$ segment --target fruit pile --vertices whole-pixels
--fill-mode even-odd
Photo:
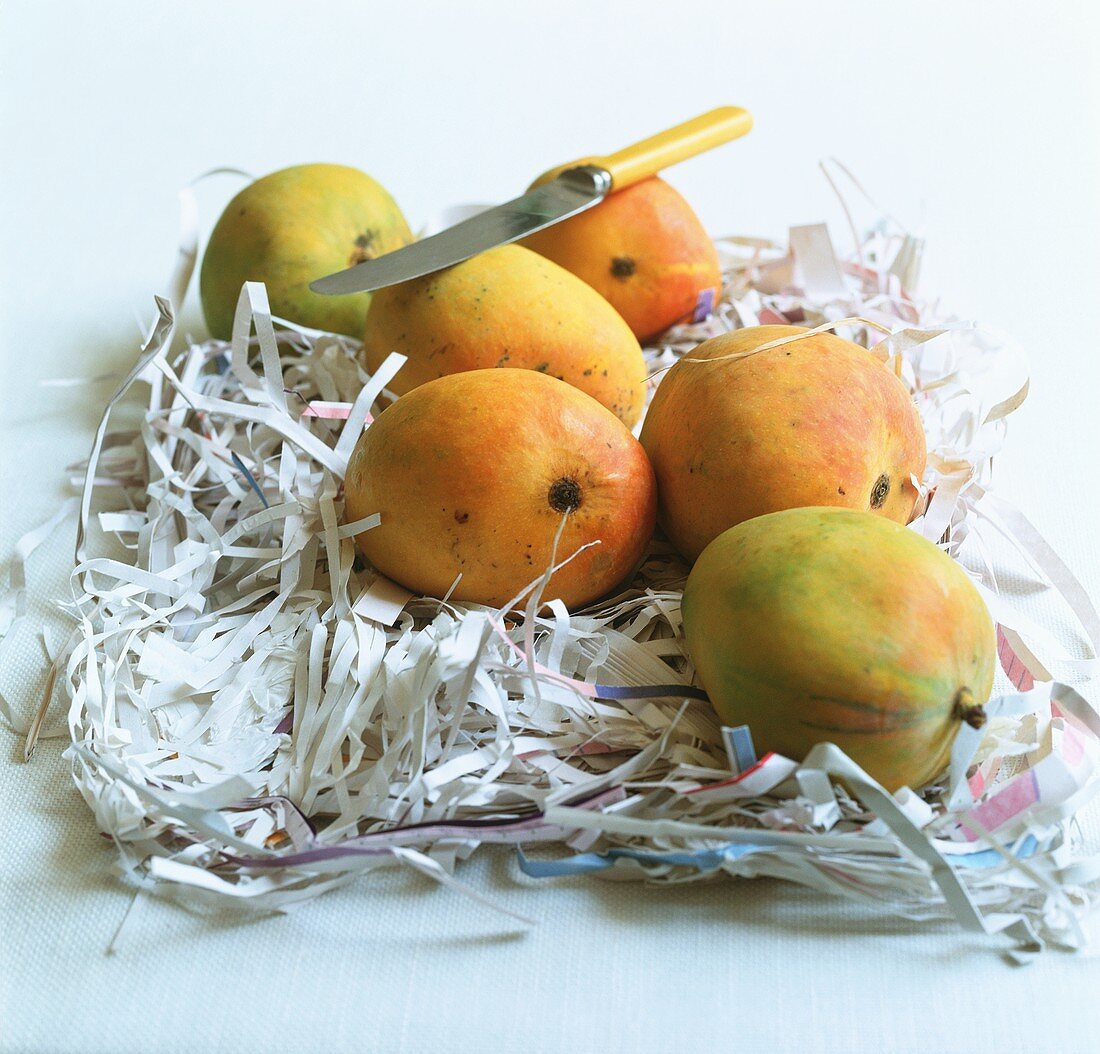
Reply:
[[[822,739],[835,742],[888,789],[925,784],[943,772],[960,725],[981,726],[993,679],[995,637],[990,615],[965,571],[936,546],[904,527],[918,510],[926,456],[924,429],[908,389],[872,352],[831,333],[791,326],[753,326],[708,340],[666,371],[646,413],[647,381],[641,346],[677,323],[698,319],[718,301],[721,279],[715,248],[688,203],[659,177],[636,184],[579,216],[440,272],[371,294],[321,298],[307,287],[317,277],[399,248],[413,239],[391,195],[362,172],[335,165],[306,165],[277,172],[249,185],[229,204],[211,235],[200,274],[202,303],[211,334],[228,339],[242,282],[264,281],[274,314],[295,323],[361,339],[361,363],[372,372],[394,351],[408,359],[389,388],[396,397],[359,438],[344,481],[346,522],[381,517],[355,539],[362,554],[378,571],[419,594],[507,609],[553,564],[543,597],[581,608],[629,580],[643,559],[657,524],[691,568],[683,596],[685,646],[721,720],[750,726],[758,747],[799,758]]]
[[[616,868],[623,876],[678,883],[717,875],[783,878],[913,916],[1073,944],[1080,915],[1100,899],[1077,888],[1070,822],[1100,773],[1100,715],[1067,684],[1031,684],[1050,670],[1088,676],[1095,663],[1030,638],[1029,623],[998,593],[992,542],[1015,539],[1014,574],[1039,566],[1100,649],[1100,626],[1067,572],[1018,512],[989,492],[992,459],[1027,388],[1026,359],[1012,342],[910,296],[912,237],[877,223],[851,256],[838,259],[822,226],[791,229],[791,253],[755,238],[719,240],[719,293],[670,249],[684,224],[643,222],[646,184],[581,216],[604,244],[570,233],[572,261],[595,260],[619,298],[523,247],[492,252],[399,291],[312,303],[363,338],[377,322],[382,343],[334,333],[335,320],[308,314],[307,279],[368,256],[391,235],[365,209],[334,234],[323,214],[352,214],[298,170],[281,201],[278,178],[231,203],[207,251],[202,294],[216,329],[218,286],[227,284],[220,339],[176,342],[176,317],[198,257],[190,226],[143,353],[107,405],[82,477],[77,556],[80,622],[55,655],[49,683],[65,698],[74,779],[135,880],[185,896],[278,909],[396,861],[461,889],[457,863],[483,844],[506,843],[526,875],[585,874]],[[983,598],[997,615],[1000,664],[1016,689],[987,703],[993,637]],[[982,566],[981,595],[939,545]],[[145,405],[140,430],[114,412],[134,395]],[[882,789],[923,783],[951,752],[950,768],[916,795]],[[348,169],[330,175],[389,198]],[[47,695],[26,740],[46,725]],[[639,337],[645,372],[630,372]]]

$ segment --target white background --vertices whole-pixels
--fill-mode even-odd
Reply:
[[[313,3],[20,3],[0,5],[0,557],[59,500],[61,467],[84,454],[109,385],[43,389],[44,378],[91,377],[126,365],[174,258],[177,187],[218,164],[261,173],[296,162],[339,161],[363,167],[391,190],[416,228],[446,203],[507,198],[552,164],[615,148],[723,102],[747,106],[758,121],[752,136],[669,172],[713,232],[782,235],[790,224],[829,220],[839,248],[849,245],[841,214],[816,162],[839,156],[887,208],[928,239],[924,284],[959,313],[1012,332],[1033,356],[1032,398],[1013,419],[998,486],[1032,518],[1096,596],[1100,364],[1095,312],[1100,281],[1100,76],[1093,52],[1100,25],[1092,4],[624,2]],[[1093,1050],[1100,1041],[1097,961],[1055,954],[1021,972],[946,925],[926,929],[775,883],[728,883],[682,890],[650,890],[593,882],[535,887],[517,882],[503,853],[469,865],[463,875],[541,922],[526,935],[417,877],[359,884],[283,918],[200,917],[164,903],[140,901],[112,957],[103,953],[129,902],[52,739],[25,768],[18,737],[0,729],[0,1051],[404,1050],[721,1048],[842,1051]],[[16,639],[0,655],[0,691],[19,710],[41,685],[37,652]],[[58,539],[33,560],[36,615],[61,579],[69,538]],[[207,226],[240,183],[220,176],[199,188]],[[191,301],[184,320],[197,335],[201,317]]]

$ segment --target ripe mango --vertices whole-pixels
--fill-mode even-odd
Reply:
[[[502,245],[438,273],[375,292],[366,323],[363,350],[366,368],[373,372],[391,352],[399,352],[409,359],[390,387],[400,395],[436,377],[497,366],[538,371],[571,384],[607,407],[629,427],[636,423],[644,408],[646,369],[640,346],[622,318],[599,294],[569,272],[531,251],[515,245]]]
[[[724,530],[747,519],[787,508],[828,505],[868,510],[903,524],[911,518],[918,492],[910,477],[922,478],[926,459],[926,438],[908,388],[866,349],[828,333],[806,336],[767,350],[754,350],[776,339],[808,332],[795,326],[762,326],[738,330],[706,341],[672,368],[658,386],[640,434],[657,476],[660,496],[659,521],[675,546],[690,562]]]
[[[404,246],[414,239],[404,218],[390,194],[372,178],[355,168],[332,164],[307,164],[276,171],[248,185],[231,200],[213,229],[203,259],[200,280],[200,297],[209,332],[216,338],[229,339],[241,286],[248,280],[265,282],[273,314],[310,327],[360,337],[371,297],[368,292],[335,297],[317,295],[307,288],[312,280]]]
[[[575,608],[604,594],[630,574],[641,557],[654,529],[656,503],[655,481],[644,451],[623,423],[591,397],[565,383],[530,370],[488,369],[448,375],[425,383],[387,407],[359,438],[345,477],[345,514],[348,522],[379,512],[382,524],[357,536],[358,549],[379,570],[413,591],[442,597],[461,572],[453,599],[501,607],[549,566],[555,534],[563,529],[556,556],[560,562],[587,543],[599,541],[552,575],[545,594]]]
[[[996,646],[994,627],[987,608],[965,571],[939,548],[906,527],[867,512],[833,508],[803,508],[777,512],[741,523],[720,535],[703,552],[690,573],[683,596],[684,637],[700,678],[723,723],[749,725],[757,748],[800,759],[818,742],[833,742],[891,792],[904,785],[916,789],[943,773],[961,721],[980,728],[993,681]]]
[[[643,342],[656,337],[674,324],[691,320],[698,309],[705,315],[717,303],[722,284],[718,254],[702,223],[685,199],[671,186],[656,176],[615,192],[593,208],[527,237],[523,244],[572,272],[601,294],[621,314],[637,337]]]

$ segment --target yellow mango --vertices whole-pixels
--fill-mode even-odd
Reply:
[[[587,393],[618,416],[629,428],[639,420],[644,406],[646,369],[639,343],[624,320],[609,303],[582,280],[529,249],[504,244],[446,270],[375,292],[367,317],[363,350],[366,367],[373,372],[392,351],[409,357],[390,388],[401,395],[429,381],[449,374],[494,367],[529,369],[562,380]]]

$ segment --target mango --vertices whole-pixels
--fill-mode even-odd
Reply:
[[[355,168],[332,164],[307,164],[279,170],[249,184],[232,199],[213,229],[204,254],[200,278],[200,298],[210,335],[228,340],[242,284],[251,280],[265,283],[273,314],[310,327],[360,338],[370,300],[369,292],[336,297],[318,295],[307,289],[310,281],[404,246],[413,240],[407,223],[390,194],[372,178]]]
[[[572,272],[601,294],[621,314],[640,341],[651,340],[675,324],[692,320],[698,312],[702,318],[716,305],[721,289],[721,270],[715,246],[688,202],[670,185],[658,177],[653,177],[611,194],[597,206],[526,238],[523,244]]]
[[[362,338],[365,366],[373,372],[392,351],[409,357],[390,388],[401,395],[434,378],[469,370],[504,367],[537,371],[571,384],[607,407],[629,427],[637,422],[644,408],[646,371],[640,345],[616,311],[594,290],[562,268],[531,251],[515,245],[502,245],[438,273],[375,292]]]
[[[833,742],[891,792],[904,785],[917,789],[943,773],[962,721],[981,728],[993,681],[996,646],[994,626],[985,604],[965,571],[939,548],[908,528],[867,512],[833,508],[804,508],[777,512],[741,523],[713,540],[692,568],[683,596],[684,631],[688,650],[714,707],[724,724],[750,726],[756,746],[800,760],[817,742]]]
[[[903,524],[911,518],[919,491],[911,478],[921,479],[926,462],[926,439],[908,388],[866,349],[829,333],[806,335],[806,329],[792,326],[762,326],[737,330],[705,342],[671,368],[659,384],[643,425],[641,439],[654,466],[660,493],[659,522],[677,549],[691,562],[721,532],[747,519],[787,508],[828,505],[867,510]],[[755,350],[778,338],[799,338],[767,350]]]
[[[345,480],[345,517],[350,522],[380,512],[382,525],[356,536],[359,550],[378,570],[415,592],[441,598],[460,574],[452,598],[502,608],[549,566],[556,533],[561,530],[557,561],[594,542],[551,577],[544,599],[561,598],[571,609],[599,597],[627,578],[641,559],[655,525],[655,480],[643,449],[622,422],[590,396],[561,381],[530,370],[486,369],[449,375],[426,382],[388,406],[364,432],[353,451]]]

